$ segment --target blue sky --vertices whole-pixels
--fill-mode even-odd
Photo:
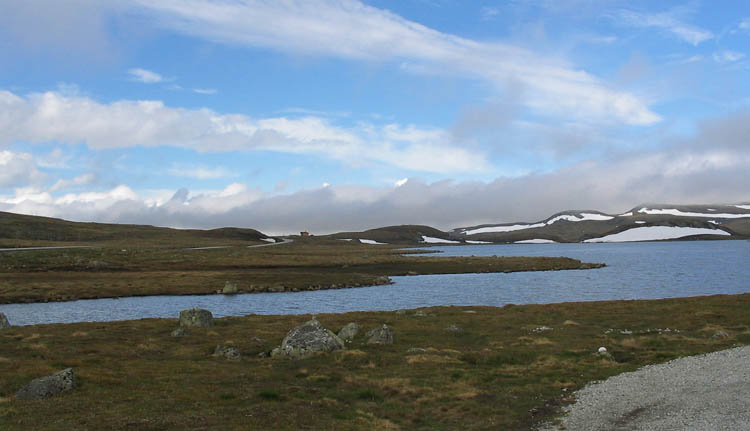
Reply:
[[[244,226],[275,234],[306,230],[320,233],[406,223],[430,224],[443,229],[489,222],[534,221],[566,209],[598,209],[617,213],[644,202],[699,203],[750,202],[750,4],[743,1],[700,1],[534,0],[480,1],[436,0],[369,1],[137,0],[23,0],[0,3],[0,210],[88,221],[143,223],[179,227]]]

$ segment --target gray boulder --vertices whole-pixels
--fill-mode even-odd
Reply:
[[[4,314],[0,312],[0,330],[10,328],[11,326],[7,318]]]
[[[271,357],[282,357],[294,359],[298,359],[306,357],[316,353],[326,353],[345,348],[344,343],[338,336],[329,330],[323,327],[317,319],[313,319],[291,330],[282,341],[281,346],[274,349],[271,353]]]
[[[351,342],[360,330],[360,326],[356,323],[352,322],[344,326],[337,334],[339,338],[345,342]]]
[[[712,335],[711,339],[716,340],[729,338],[729,334],[725,331],[721,330],[719,330]]]
[[[211,312],[203,309],[195,308],[181,311],[179,317],[179,323],[182,328],[195,327],[204,328],[213,326],[213,317]]]
[[[16,399],[31,400],[36,400],[49,398],[60,393],[69,391],[73,389],[75,385],[75,376],[72,368],[68,368],[51,375],[35,379],[15,393]]]
[[[223,345],[217,345],[213,354],[213,356],[218,357],[222,357],[227,359],[234,360],[240,359],[241,355],[238,349],[234,347]]]
[[[393,344],[393,330],[384,323],[382,327],[371,330],[367,334],[368,339],[367,344]]]
[[[238,291],[237,285],[229,281],[226,281],[222,291],[223,294],[236,294]]]

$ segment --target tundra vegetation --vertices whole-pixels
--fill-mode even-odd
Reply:
[[[397,312],[362,312],[316,316],[323,327],[335,332],[354,321],[363,328],[344,349],[296,360],[268,357],[268,352],[278,346],[289,330],[311,319],[309,315],[227,317],[214,320],[214,326],[190,329],[189,336],[173,337],[169,333],[179,324],[176,318],[98,323],[55,324],[7,328],[0,333],[0,429],[158,430],[331,429],[528,429],[558,413],[560,406],[571,401],[570,394],[587,383],[650,364],[750,343],[750,294],[661,300],[572,303],[494,307],[438,307]],[[75,369],[76,388],[42,402],[14,399],[12,395],[31,380],[68,368]],[[394,344],[367,344],[367,332],[386,325],[393,330]],[[230,360],[215,354],[217,345],[236,348],[240,358]],[[607,355],[597,354],[600,346],[607,347]]]

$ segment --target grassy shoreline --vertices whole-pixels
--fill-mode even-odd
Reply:
[[[196,295],[217,293],[227,281],[236,285],[240,293],[279,292],[346,288],[386,284],[388,276],[427,274],[442,274],[593,269],[604,265],[560,257],[453,257],[405,256],[418,250],[406,251],[397,247],[348,244],[339,241],[302,241],[273,247],[251,248],[244,246],[217,249],[193,250],[180,247],[103,247],[88,249],[13,252],[0,255],[0,303],[22,303],[153,295]]]
[[[53,324],[11,328],[0,332],[0,429],[113,429],[186,429],[209,430],[269,429],[527,429],[556,413],[561,405],[571,401],[569,394],[586,383],[650,364],[750,343],[750,294],[656,300],[591,302],[495,307],[435,307],[422,309],[425,317],[413,312],[366,312],[318,315],[321,324],[335,331],[350,321],[358,322],[365,330],[387,323],[396,332],[394,345],[368,346],[360,335],[346,350],[296,361],[257,357],[277,345],[289,329],[309,319],[309,315],[265,316],[253,315],[218,319],[215,327],[193,331],[189,337],[171,337],[169,332],[177,326],[176,318],[97,323]],[[72,366],[80,382],[74,391],[51,400],[31,402],[11,399],[11,395],[29,380]],[[217,344],[233,345],[244,355],[236,362],[210,356]],[[606,360],[594,353],[599,346],[606,346],[613,357]],[[712,338],[718,331],[726,331],[728,338]]]

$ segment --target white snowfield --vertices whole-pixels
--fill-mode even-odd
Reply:
[[[462,232],[462,234],[469,235],[482,233],[501,232],[507,232],[519,230],[528,229],[545,226],[545,223],[538,223],[534,224],[521,224],[506,226],[494,226],[475,229],[469,230]]]
[[[684,212],[677,209],[658,209],[640,208],[637,213],[653,215],[669,215],[687,217],[696,217],[719,218],[746,218],[750,217],[750,214],[744,214],[714,213]]]
[[[546,224],[549,225],[561,220],[564,220],[572,222],[576,222],[590,220],[602,221],[609,220],[613,219],[614,217],[602,214],[588,213],[581,213],[580,217],[573,215],[562,215],[555,217],[547,222]]]
[[[746,209],[750,210],[750,205],[735,205],[735,207],[742,209]]]
[[[456,241],[443,239],[434,237],[424,236],[423,234],[422,238],[422,242],[429,243],[436,243],[455,244],[459,244],[460,242],[461,241]]]
[[[360,242],[365,244],[376,245],[383,245],[388,243],[383,243],[368,239],[359,239]]]
[[[465,242],[469,244],[493,244],[490,242],[484,241],[480,241],[466,240]]]
[[[695,235],[730,235],[729,233],[718,229],[697,228],[687,227],[652,226],[634,228],[618,233],[599,238],[595,238],[583,241],[588,243],[593,242],[624,242],[641,241],[660,240],[675,239]]]
[[[352,239],[350,238],[348,239],[340,239],[338,240],[345,241],[352,241]]]
[[[267,242],[271,243],[275,243],[276,241],[275,239],[271,238],[261,238],[261,240]]]
[[[463,231],[462,234],[468,235],[484,233],[499,232],[506,232],[543,227],[554,223],[563,220],[571,222],[577,222],[591,220],[602,221],[614,219],[614,217],[602,214],[588,213],[581,213],[580,216],[565,214],[557,216],[545,222],[532,224],[520,224],[505,226],[494,226],[475,229]]]
[[[526,240],[516,241],[513,243],[517,244],[543,244],[556,243],[555,241],[547,239],[528,239],[530,240]]]

